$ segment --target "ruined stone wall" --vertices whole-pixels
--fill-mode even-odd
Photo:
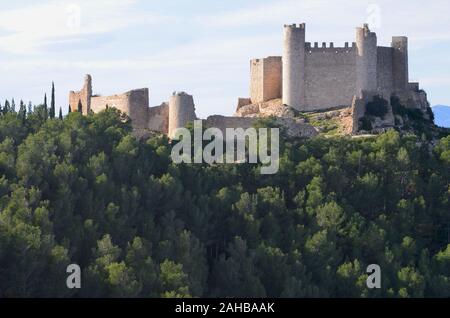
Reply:
[[[239,98],[238,100],[237,111],[241,108],[248,105],[252,104],[251,98]]]
[[[305,66],[305,105],[303,110],[310,111],[324,109],[339,106],[350,105],[356,90],[356,49],[347,45],[336,49],[332,43],[328,48],[324,43],[320,49],[317,44],[312,48],[309,43],[306,45]]]
[[[104,110],[108,107],[113,108],[113,107],[125,113],[129,114],[129,109],[128,104],[129,106],[128,96],[125,94],[119,94],[121,95],[101,96],[95,96],[91,98],[91,109],[94,113],[98,113]]]
[[[147,128],[148,124],[148,114],[149,96],[148,89],[145,88],[131,91],[123,94],[107,96],[93,96],[91,99],[91,110],[95,113],[100,112],[108,107],[113,107],[128,115],[132,121],[134,128]]]
[[[168,134],[169,116],[169,107],[168,103],[163,103],[162,105],[154,107],[149,108],[148,113],[148,129],[166,134]]]
[[[81,102],[82,113],[85,115],[89,113],[91,105],[92,87],[92,78],[90,75],[86,75],[85,78],[83,88],[79,91],[69,91],[69,104],[72,111],[78,111],[78,107]]]
[[[142,88],[144,89],[134,90],[128,93],[129,97],[129,111],[130,109],[129,115],[135,126],[138,127],[147,128],[148,126],[149,97],[149,90],[146,88]]]
[[[217,128],[225,135],[227,128],[238,128],[247,129],[251,127],[259,120],[258,118],[242,117],[229,117],[218,115],[207,117],[207,119],[204,122],[205,127]],[[285,127],[288,135],[292,137],[312,137],[318,135],[318,131],[311,125],[299,122],[297,120],[290,118],[277,118],[277,123]]]

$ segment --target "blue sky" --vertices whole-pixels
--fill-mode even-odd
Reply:
[[[450,33],[450,0],[434,0],[429,4],[416,0],[411,1],[297,0],[165,0],[74,0],[10,1],[0,0],[0,99],[11,98],[37,104],[42,102],[44,92],[49,93],[52,80],[56,81],[57,105],[67,110],[68,91],[80,89],[85,73],[93,75],[94,93],[105,95],[124,92],[134,88],[149,87],[151,107],[167,100],[172,92],[183,90],[194,95],[198,116],[203,117],[213,114],[231,115],[235,109],[238,97],[247,97],[249,82],[249,59],[271,55],[281,55],[282,24],[307,22],[307,42],[335,42],[336,47],[355,40],[355,27],[369,22],[378,35],[379,45],[389,45],[393,35],[407,35],[410,40],[410,80],[421,82],[421,86],[428,92],[431,103],[450,105]]]

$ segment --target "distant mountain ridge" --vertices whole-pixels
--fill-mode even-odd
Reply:
[[[435,116],[435,122],[437,126],[443,127],[450,128],[450,106],[441,105],[437,105],[432,107],[433,112]]]

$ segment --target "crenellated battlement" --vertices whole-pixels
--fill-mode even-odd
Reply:
[[[311,42],[306,42],[305,45],[305,50],[310,54],[318,52],[326,53],[330,52],[339,53],[348,53],[353,52],[356,47],[356,43],[353,43],[351,47],[349,46],[349,42],[345,42],[343,46],[335,46],[334,42],[327,43],[323,41],[320,47],[318,42],[314,42],[314,43],[313,47]]]
[[[361,90],[372,91],[380,91],[386,95],[399,90],[408,90],[408,37],[393,37],[391,47],[378,47],[377,33],[371,31],[368,24],[356,28],[356,36],[354,42],[345,42],[343,46],[334,42],[306,42],[306,23],[300,24],[290,24],[284,26],[284,38],[282,64],[281,68],[272,67],[268,73],[263,63],[268,63],[267,59],[253,59],[251,65],[252,69],[251,94],[253,103],[263,102],[270,98],[282,98],[283,104],[288,105],[301,111],[318,110],[349,104],[354,95],[358,95]],[[283,92],[279,95],[275,95],[281,85]]]
[[[305,30],[306,29],[306,25],[305,23],[301,23],[299,24],[286,24],[285,23],[284,28],[297,29]]]

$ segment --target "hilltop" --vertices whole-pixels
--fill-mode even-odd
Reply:
[[[328,137],[296,138],[280,136],[280,171],[273,175],[261,175],[259,164],[173,164],[170,155],[173,144],[166,136],[157,136],[146,140],[134,138],[130,121],[113,108],[85,116],[75,112],[62,119],[49,118],[44,106],[31,113],[9,111],[0,113],[0,270],[0,297],[450,297],[450,272],[448,236],[450,137],[441,139],[433,149],[419,136],[390,131],[371,138]],[[376,262],[383,270],[382,289],[368,290],[365,285],[367,265]],[[83,274],[82,289],[72,290],[65,288],[67,264],[80,264]]]

